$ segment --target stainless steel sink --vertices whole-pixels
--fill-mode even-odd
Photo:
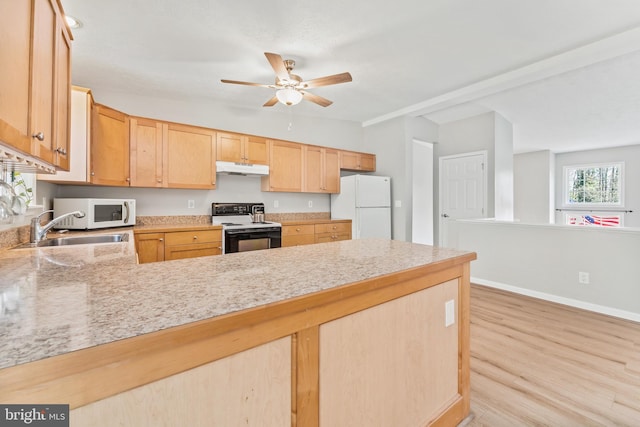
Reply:
[[[36,244],[30,243],[26,243],[13,248],[15,249],[41,247],[66,246],[74,245],[106,243],[127,242],[129,238],[129,234],[125,233],[120,234],[108,234],[100,235],[78,236],[61,237],[43,240]]]

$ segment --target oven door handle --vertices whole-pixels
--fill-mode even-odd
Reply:
[[[275,232],[279,232],[282,230],[277,227],[271,227],[267,228],[239,229],[226,230],[225,232],[227,235],[250,234],[258,236],[267,233]]]

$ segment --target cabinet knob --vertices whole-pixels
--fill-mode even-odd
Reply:
[[[157,239],[161,242],[165,240],[162,238]]]
[[[195,241],[198,237],[197,236],[193,236],[193,238]]]
[[[91,173],[91,176],[95,176],[95,172],[93,170]]]
[[[157,179],[157,183],[162,183],[162,179]]]
[[[296,228],[296,232],[297,230],[299,233],[300,229],[301,228]]]
[[[62,155],[66,155],[67,154],[67,150],[65,148],[59,147],[55,149],[55,151],[60,154]]]
[[[130,182],[130,178],[128,176],[125,180],[126,182]]]
[[[39,140],[40,141],[44,141],[45,137],[43,132],[40,132],[33,134],[32,137]]]
[[[334,225],[332,228],[333,228],[334,230],[338,228]]]

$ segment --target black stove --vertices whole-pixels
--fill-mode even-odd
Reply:
[[[223,253],[239,252],[280,247],[281,243],[281,223],[265,221],[254,221],[254,215],[264,217],[264,203],[212,203],[212,225],[222,225],[223,235]]]

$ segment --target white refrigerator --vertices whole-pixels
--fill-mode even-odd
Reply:
[[[352,239],[367,238],[391,238],[391,210],[390,177],[382,176],[358,175],[349,175],[341,178],[340,193],[331,195],[331,217],[338,219],[352,219]]]

